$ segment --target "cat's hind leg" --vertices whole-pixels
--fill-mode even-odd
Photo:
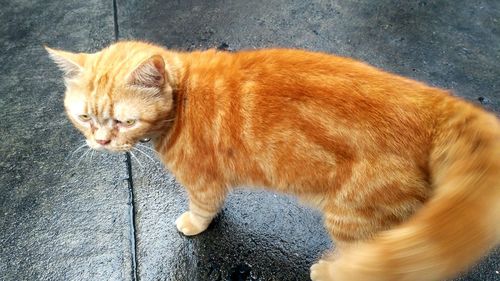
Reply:
[[[189,211],[187,211],[177,218],[176,222],[177,229],[186,236],[190,236],[198,234],[206,230],[212,220],[217,214],[222,206],[226,195],[226,190],[217,185],[205,185],[202,187],[187,187],[189,198]]]

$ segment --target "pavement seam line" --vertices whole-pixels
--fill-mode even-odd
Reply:
[[[128,190],[128,195],[129,201],[128,199],[129,212],[130,244],[132,268],[131,276],[133,281],[137,281],[139,280],[137,268],[137,257],[136,252],[137,254],[136,227],[136,222],[134,201],[134,187],[133,182],[132,163],[130,153],[126,152],[125,154],[126,158],[125,160],[128,177],[127,176]]]
[[[135,202],[133,181],[132,164],[131,157],[129,152],[125,152],[125,159],[127,172],[128,194],[129,218],[130,240],[131,261],[132,265],[131,275],[132,281],[138,281],[139,279],[137,267],[137,251],[136,222],[134,200]],[[116,43],[119,39],[118,11],[117,4],[117,0],[112,0],[113,8],[114,35],[114,40]]]
[[[114,35],[115,41],[118,41],[119,39],[119,32],[118,17],[117,0],[113,0],[113,12],[114,30]]]

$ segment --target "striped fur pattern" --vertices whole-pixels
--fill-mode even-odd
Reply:
[[[316,281],[383,280],[415,281],[420,280],[442,280],[465,270],[500,241],[500,124],[496,117],[439,89],[380,70],[352,59],[301,50],[279,49],[244,51],[233,53],[212,50],[189,52],[175,52],[147,43],[131,41],[117,43],[94,54],[73,53],[46,48],[65,74],[66,87],[65,104],[68,117],[85,136],[89,145],[97,150],[128,151],[142,138],[151,138],[165,165],[188,191],[190,209],[176,220],[177,228],[187,236],[203,232],[220,209],[228,192],[239,186],[266,187],[274,191],[292,194],[322,211],[325,227],[337,245],[338,254],[327,256],[311,267],[311,278]]]

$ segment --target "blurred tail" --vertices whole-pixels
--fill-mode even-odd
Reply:
[[[392,230],[384,232],[373,240],[361,244],[343,254],[341,258],[333,264],[332,273],[335,281],[365,280],[378,281],[422,281],[443,280],[454,276],[472,265],[500,242],[500,126],[497,118],[470,105],[454,101],[446,110],[436,132],[434,145],[430,160],[430,169],[435,192],[431,199],[408,221]]]

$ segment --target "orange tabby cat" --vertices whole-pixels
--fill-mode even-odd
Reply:
[[[496,117],[441,90],[379,70],[351,59],[298,50],[276,49],[232,53],[213,50],[188,53],[174,52],[149,44],[138,42],[120,42],[94,54],[72,53],[47,48],[51,56],[66,73],[65,107],[69,118],[86,137],[89,146],[97,150],[128,151],[142,138],[151,138],[164,163],[189,192],[189,210],[176,220],[178,230],[186,235],[195,235],[205,230],[222,205],[226,194],[238,186],[264,186],[276,191],[290,193],[312,204],[323,212],[325,226],[341,252],[321,260],[311,268],[311,278],[316,281],[389,280],[439,280],[450,277],[467,268],[500,241],[500,124]]]

